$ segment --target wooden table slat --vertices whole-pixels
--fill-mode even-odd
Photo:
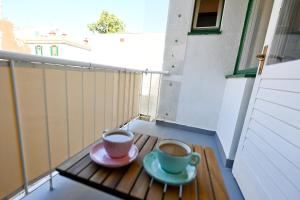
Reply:
[[[131,191],[130,196],[131,196],[137,199],[144,199],[148,190],[151,179],[148,174],[147,174],[145,170],[143,170],[136,181]]]
[[[87,155],[77,163],[68,169],[67,172],[73,175],[77,175],[79,173],[87,166],[92,162],[90,157],[91,156]]]
[[[122,177],[123,175],[126,171],[128,167],[126,166],[127,167],[117,168],[119,169],[114,169],[105,180],[103,183],[103,185],[111,189],[114,189]]]
[[[78,153],[76,154],[72,157],[67,160],[58,167],[57,168],[58,171],[65,171],[75,164],[79,161],[89,153],[91,148],[92,148],[93,144],[89,146]],[[97,140],[96,144],[98,142]]]
[[[101,167],[100,167],[90,179],[90,181],[94,183],[101,184],[106,178],[109,174],[111,170],[112,169]]]
[[[197,196],[196,198],[196,179],[186,185],[183,186],[182,195],[182,200],[196,200]]]
[[[158,200],[162,199],[163,195],[163,184],[159,183],[155,181],[154,180],[150,188],[149,189],[146,199],[149,200]]]
[[[164,196],[164,200],[178,200],[179,198],[179,186],[169,186],[168,184],[167,189],[167,190]]]
[[[96,163],[92,162],[78,174],[78,177],[86,179],[88,179],[96,172],[99,167]]]
[[[117,190],[124,193],[128,194],[130,191],[130,190],[135,182],[142,169],[143,165],[143,159],[145,155],[151,151],[154,147],[156,143],[157,139],[156,137],[150,137],[146,143],[141,150],[137,159],[137,160],[132,163],[126,173],[122,178],[116,189]]]
[[[215,198],[217,200],[225,200],[229,199],[228,195],[224,182],[219,166],[212,148],[205,148],[204,151],[206,156],[208,168],[209,170],[211,181]]]
[[[134,143],[136,143],[136,141],[140,139],[141,136],[142,138],[142,135],[137,133],[135,134],[134,135]]]
[[[145,143],[149,138],[149,136],[145,135],[144,135],[138,139],[135,144],[139,150],[139,152]]]
[[[114,189],[117,185],[118,183],[121,179],[123,175],[126,171],[128,168],[128,166],[118,169],[116,169],[112,170],[112,171],[103,183],[103,185],[112,189]],[[149,137],[150,136],[144,135],[138,139],[135,144],[139,150],[140,151],[143,146],[147,141]]]
[[[195,152],[197,152],[200,154],[201,158],[200,164],[199,165],[197,169],[197,182],[198,188],[197,186],[198,192],[198,199],[201,200],[210,200],[214,199],[213,191],[211,185],[208,169],[206,161],[206,157],[204,151],[202,147],[198,145],[195,145]]]
[[[197,191],[196,184],[196,179],[193,180],[193,181],[183,186],[182,193],[182,200],[196,200],[197,196],[196,195]],[[194,150],[192,151],[195,151],[194,146],[194,145],[189,144],[190,148]]]

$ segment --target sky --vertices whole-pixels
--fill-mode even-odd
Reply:
[[[58,28],[69,33],[70,32],[76,35],[85,35],[88,31],[87,24],[95,22],[99,18],[100,14],[104,9],[118,16],[126,25],[126,32],[132,33],[149,32],[165,32],[167,17],[169,0],[2,0],[3,8],[3,16],[10,21],[17,27],[24,28],[32,28],[45,27]]]

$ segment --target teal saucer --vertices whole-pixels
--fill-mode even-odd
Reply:
[[[161,167],[157,158],[157,151],[153,151],[144,156],[143,163],[144,168],[148,174],[156,180],[160,182],[165,183],[171,185],[182,185],[191,182],[196,176],[196,167],[191,165],[188,165],[185,170],[177,174],[173,174],[165,172]]]

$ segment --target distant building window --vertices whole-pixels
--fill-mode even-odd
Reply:
[[[42,56],[43,54],[43,49],[41,45],[37,45],[36,47],[35,45],[35,49],[36,55],[38,55]]]
[[[51,55],[52,56],[58,56],[58,46],[54,45],[50,47]]]
[[[196,0],[195,5],[193,21],[192,27],[192,31],[211,31],[212,33],[218,31],[220,32],[220,28],[223,9],[224,1],[226,0]]]

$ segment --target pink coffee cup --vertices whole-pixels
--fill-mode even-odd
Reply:
[[[112,129],[114,130],[104,131],[103,137],[103,141],[104,147],[108,155],[112,158],[120,158],[125,156],[129,154],[128,153],[133,143],[134,136],[132,132],[123,130],[121,129]]]

